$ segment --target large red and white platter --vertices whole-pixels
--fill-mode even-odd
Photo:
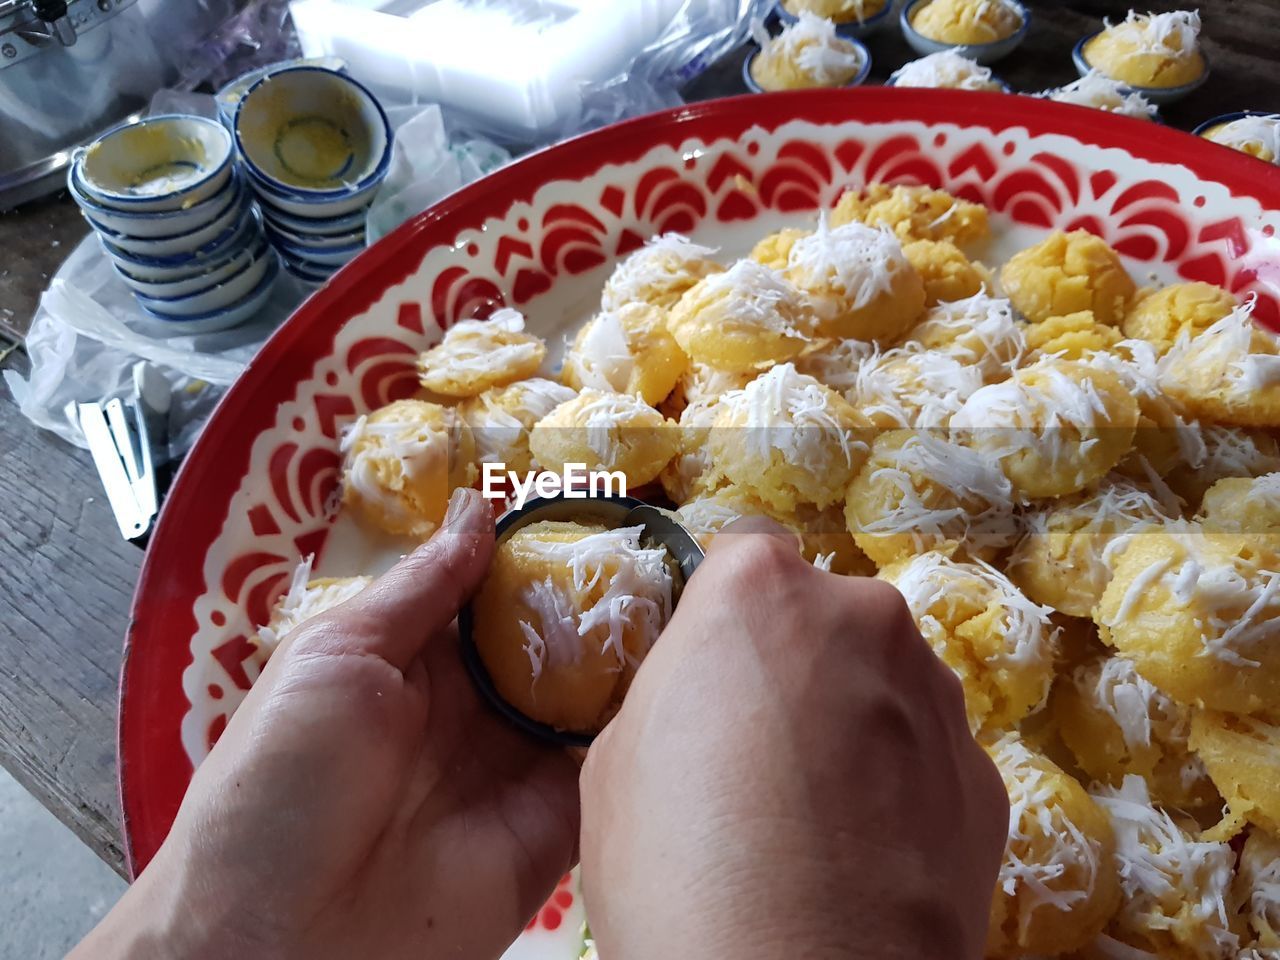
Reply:
[[[316,294],[276,333],[225,398],[178,476],[148,551],[134,606],[121,686],[119,745],[124,830],[130,870],[141,871],[164,839],[189,780],[260,669],[249,639],[303,557],[316,553],[321,572],[350,573],[378,563],[381,546],[334,522],[331,507],[339,476],[338,436],[343,425],[362,413],[415,391],[414,356],[452,323],[510,305],[528,313],[531,329],[555,341],[589,314],[612,264],[656,233],[677,231],[738,256],[768,231],[811,220],[846,188],[876,181],[931,184],[990,207],[996,240],[981,259],[994,264],[1055,228],[1092,230],[1119,249],[1138,282],[1198,279],[1258,297],[1257,318],[1280,324],[1280,169],[1159,125],[1018,96],[917,90],[859,89],[734,98],[663,112],[596,132],[523,159],[444,200],[362,254]],[[576,894],[566,887],[558,901],[575,916],[547,916],[544,926],[566,931],[576,917]]]

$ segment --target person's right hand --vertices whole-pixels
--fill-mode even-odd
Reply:
[[[589,751],[581,779],[583,818],[581,848],[586,905],[601,957],[618,960],[689,957],[778,958],[891,958],[977,960],[982,954],[990,905],[1007,829],[1007,799],[1000,776],[969,733],[960,683],[924,643],[899,592],[883,582],[828,574],[809,567],[779,528],[743,520],[717,537],[668,626],[642,666],[621,710]]]

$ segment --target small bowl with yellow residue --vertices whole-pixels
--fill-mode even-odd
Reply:
[[[118,126],[101,136],[77,155],[75,167],[80,187],[89,199],[107,208],[132,213],[153,213],[185,210],[217,194],[230,181],[235,163],[231,137],[219,123],[198,116],[160,115]]]
[[[256,82],[240,100],[234,118],[233,133],[237,150],[254,191],[275,207],[299,217],[334,218],[366,207],[389,170],[393,138],[383,107],[364,86],[344,74],[318,67],[300,66],[273,72]]]

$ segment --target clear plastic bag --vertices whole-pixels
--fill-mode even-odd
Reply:
[[[184,65],[181,77],[175,87],[188,90],[207,84],[214,90],[257,67],[298,57],[300,49],[297,36],[291,21],[288,0],[252,0],[237,14],[226,21],[193,52]]]
[[[413,107],[391,112],[392,124],[396,123],[398,113],[406,109],[413,112],[413,117],[397,127],[390,171],[369,211],[366,225],[367,241],[372,244],[401,223],[468,183],[510,161],[511,154],[488,140],[464,136],[451,140],[446,128],[444,114],[438,106],[430,105],[424,109]]]
[[[751,22],[764,19],[773,6],[772,0],[686,0],[660,36],[637,56],[625,73],[604,83],[584,86],[581,93],[582,111],[557,132],[560,138],[682,103],[680,90],[718,60],[745,42],[750,36]]]
[[[53,277],[33,320],[25,344],[31,366],[27,379],[9,369],[2,374],[24,416],[81,448],[88,446],[66,412],[67,405],[122,396],[132,383],[132,368],[140,359],[152,362],[166,375],[174,389],[170,421],[170,453],[176,457],[187,451],[223,390],[234,381],[268,336],[296,308],[308,291],[283,273],[268,304],[253,322],[221,333],[175,337],[162,321],[149,320],[111,267],[94,236],[89,236],[76,248]]]

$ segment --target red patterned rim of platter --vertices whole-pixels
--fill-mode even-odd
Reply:
[[[144,562],[125,648],[120,695],[119,766],[126,855],[133,876],[145,866],[166,836],[193,771],[178,728],[189,706],[181,679],[193,657],[188,642],[198,627],[192,602],[206,590],[204,560],[230,514],[231,499],[248,472],[253,443],[332,351],[346,322],[370,309],[388,289],[409,279],[429,253],[502,216],[550,182],[583,181],[608,166],[635,163],[658,147],[737,140],[755,129],[768,133],[796,120],[826,127],[911,121],[990,131],[990,152],[981,143],[953,160],[946,173],[926,157],[929,147],[912,141],[915,159],[897,166],[891,179],[919,182],[956,179],[959,166],[969,181],[958,192],[994,205],[1017,221],[1048,227],[1050,218],[1037,205],[1037,171],[1019,171],[998,178],[997,134],[1019,128],[1030,136],[1061,135],[1089,147],[1116,148],[1145,163],[1173,163],[1269,211],[1280,211],[1280,169],[1162,126],[1019,96],[893,89],[859,89],[741,97],[674,109],[610,127],[534,154],[462,190],[410,221],[345,267],[276,332],[221,403],[174,484]],[[852,137],[827,153],[793,140],[777,151],[776,164],[752,181],[749,168],[720,159],[706,176],[717,205],[685,195],[658,217],[640,195],[678,188],[682,173],[666,166],[635,183],[635,221],[606,253],[600,242],[600,223],[584,205],[550,208],[536,253],[528,221],[496,242],[496,280],[455,268],[444,270],[419,298],[443,327],[465,315],[482,315],[505,299],[518,306],[546,291],[558,275],[582,273],[638,245],[655,230],[692,230],[703,219],[752,220],[764,206],[776,211],[812,211],[832,179],[832,161],[850,172],[864,150]],[[1191,224],[1169,205],[1179,194],[1156,179],[1121,194],[1114,208],[1130,210],[1122,225],[1138,224],[1161,235],[1163,245],[1139,230],[1118,246],[1135,259],[1177,261],[1179,274],[1241,290],[1260,289],[1259,317],[1280,322],[1280,268],[1280,240],[1270,224],[1251,238],[1239,216]],[[365,395],[367,407],[399,395],[412,386],[410,349],[397,339],[374,340],[364,361],[379,364],[377,396]],[[1117,175],[1103,168],[1083,177],[1068,161],[1043,153],[1034,159],[1061,191],[1100,196],[1117,184]],[[320,504],[336,482],[336,452],[328,450],[312,468],[303,497]],[[622,218],[625,191],[609,186],[598,199],[584,196],[580,202]],[[396,323],[422,334],[422,305],[405,304]],[[1083,216],[1069,225],[1106,232],[1098,218]],[[268,591],[258,590],[257,608],[269,603]],[[1155,196],[1163,209],[1136,202]],[[892,160],[892,140],[878,146]],[[1250,248],[1259,239],[1267,251]]]

